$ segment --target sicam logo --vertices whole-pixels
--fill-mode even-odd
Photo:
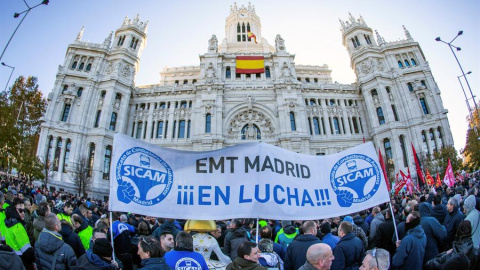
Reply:
[[[353,154],[340,159],[333,167],[330,174],[330,182],[333,189],[337,196],[337,201],[341,207],[349,207],[354,203],[361,203],[366,201],[372,197],[379,189],[381,181],[381,172],[376,162],[369,157],[361,154]]]
[[[167,163],[157,155],[146,149],[138,147],[134,147],[124,152],[121,156],[116,166],[116,180],[118,184],[117,194],[118,200],[127,204],[131,202],[146,206],[154,205],[165,199],[171,189],[173,182],[173,171]]]

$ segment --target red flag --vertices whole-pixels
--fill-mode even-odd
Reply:
[[[464,178],[461,174],[457,172],[456,176],[456,180],[461,181],[459,182],[463,182]]]
[[[402,179],[399,181],[398,177],[399,173],[396,174],[396,179],[394,187],[395,193],[395,195],[397,195],[401,189],[405,186],[406,182],[404,177],[402,175]],[[402,173],[403,175],[403,172]]]
[[[381,155],[381,151],[379,148],[379,160],[383,173],[387,187],[388,191],[390,192],[391,189],[389,181],[387,177],[385,164],[383,160],[382,153]]]
[[[446,185],[450,187],[454,186],[455,178],[453,172],[452,166],[449,158],[448,163],[448,165],[446,169],[445,175],[443,181]]]
[[[413,184],[410,176],[410,172],[408,172],[408,176],[407,176],[403,173],[404,172],[400,170],[400,174],[401,174],[407,188],[407,191],[411,194],[413,194]]]
[[[415,149],[413,145],[413,143],[411,143],[412,148],[415,162],[416,168],[417,177],[421,180],[423,184],[425,184],[425,180],[423,175],[422,168]],[[421,185],[423,186],[422,183]]]
[[[436,187],[438,187],[442,186],[441,179],[440,180],[440,175],[441,174],[437,173],[436,182]]]
[[[426,172],[426,177],[427,185],[431,186],[434,185],[434,180],[433,178],[430,174],[428,170]]]

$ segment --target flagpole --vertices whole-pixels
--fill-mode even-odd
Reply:
[[[389,202],[392,218],[394,225],[395,232],[397,241],[399,240],[398,232],[397,227],[397,226],[394,213],[393,209],[392,204],[393,203]]]
[[[112,260],[115,261],[115,254],[114,247],[113,230],[113,220],[112,213],[110,210],[110,216],[109,214],[110,222],[110,228],[111,244],[113,249],[112,254]]]
[[[258,246],[259,239],[258,241],[259,237],[259,219],[257,216],[256,229],[256,236],[255,241],[257,244]]]

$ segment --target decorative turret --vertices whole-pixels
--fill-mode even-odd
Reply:
[[[148,25],[148,21],[144,22],[141,22],[137,13],[137,16],[132,20],[126,16],[123,22],[122,26],[115,31],[115,37],[113,47],[114,50],[123,49],[127,49],[127,51],[134,54],[138,57],[140,57],[143,50],[146,45],[146,37]]]
[[[376,46],[375,41],[373,38],[373,32],[371,28],[367,25],[362,16],[357,19],[356,20],[350,12],[348,21],[343,21],[339,18],[343,40],[343,44],[347,49],[350,55],[351,56],[355,51],[359,50],[365,46]]]

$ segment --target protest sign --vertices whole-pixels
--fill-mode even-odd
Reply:
[[[265,143],[246,143],[208,152],[181,151],[152,145],[121,134],[115,134],[110,181],[110,197],[109,210],[129,212],[166,218],[199,219],[258,218],[289,220],[294,219],[317,219],[349,214],[389,201],[389,197],[385,181],[373,144],[369,142],[339,153],[327,156],[316,156],[297,153]]]

